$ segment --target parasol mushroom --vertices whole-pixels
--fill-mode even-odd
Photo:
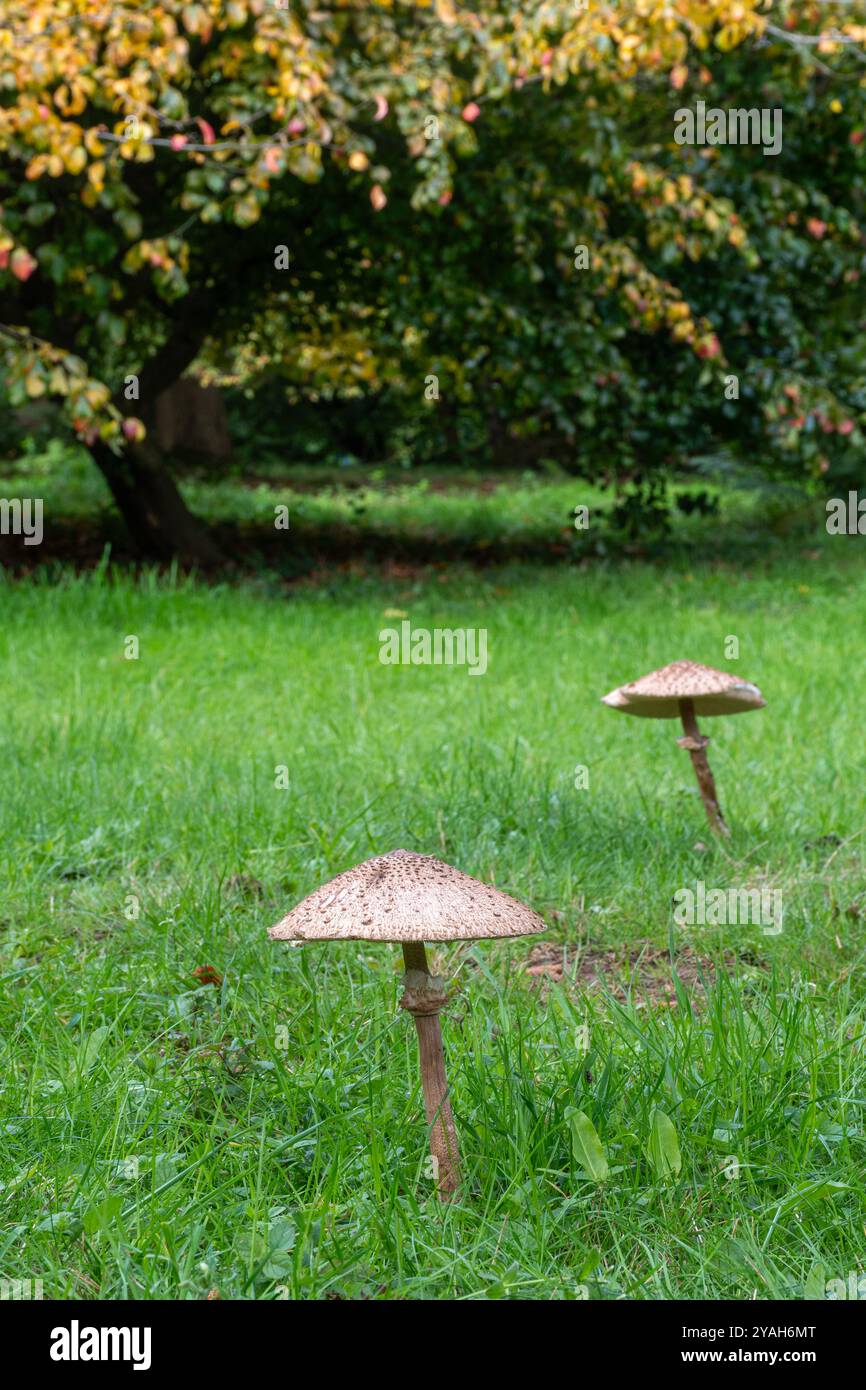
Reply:
[[[676,741],[689,752],[709,822],[713,830],[725,836],[730,833],[722,815],[706,753],[709,738],[700,734],[697,715],[712,716],[734,714],[764,707],[766,703],[757,687],[733,675],[690,661],[681,659],[615,690],[602,698],[605,704],[622,712],[649,718],[681,718],[685,735]]]
[[[516,936],[547,930],[542,919],[515,899],[434,858],[399,849],[356,865],[309,895],[268,932],[276,940],[360,940],[402,942],[405,971],[400,1005],[414,1016],[418,1039],[424,1104],[440,1199],[447,1202],[460,1185],[460,1164],[458,1144],[448,1092],[439,1015],[447,1000],[445,979],[430,974],[424,943]]]

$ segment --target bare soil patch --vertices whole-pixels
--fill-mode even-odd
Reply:
[[[545,996],[551,984],[558,983],[590,990],[604,989],[623,1002],[630,994],[640,1004],[660,1008],[678,1006],[669,951],[646,943],[607,949],[572,947],[540,942],[533,947],[523,969]],[[738,958],[732,951],[715,958],[703,956],[687,945],[675,956],[675,973],[697,1006],[705,999],[706,986],[714,983],[719,969],[733,970]]]

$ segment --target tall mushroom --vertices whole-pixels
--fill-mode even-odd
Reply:
[[[709,738],[700,734],[696,717],[734,714],[764,707],[766,703],[757,687],[733,675],[687,660],[672,663],[615,690],[602,698],[605,704],[622,712],[648,718],[680,718],[685,734],[676,741],[689,752],[711,829],[726,836],[730,833],[721,811],[706,752]]]
[[[314,891],[268,931],[273,940],[361,940],[402,942],[405,971],[400,1005],[414,1016],[418,1039],[424,1104],[440,1199],[447,1202],[458,1187],[460,1179],[459,1151],[447,1084],[439,1015],[447,1000],[445,979],[430,974],[423,943],[517,936],[546,930],[543,920],[515,899],[432,857],[399,849],[361,863]]]

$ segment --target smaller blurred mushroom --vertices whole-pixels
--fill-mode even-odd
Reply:
[[[697,715],[712,716],[735,714],[764,707],[766,703],[757,687],[733,675],[690,661],[681,659],[615,690],[602,698],[605,704],[622,712],[648,718],[680,718],[685,734],[676,741],[689,752],[710,826],[716,832],[725,835],[730,833],[722,814],[706,752],[709,738],[700,733]]]
[[[275,940],[358,940],[401,942],[405,967],[401,1006],[414,1016],[418,1039],[424,1104],[440,1200],[448,1201],[460,1185],[460,1164],[458,1143],[449,1097],[439,1015],[447,1001],[445,980],[429,973],[424,943],[515,936],[547,930],[543,920],[517,900],[432,857],[399,849],[361,863],[310,894],[268,932]]]

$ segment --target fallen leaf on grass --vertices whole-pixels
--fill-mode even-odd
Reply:
[[[202,985],[212,985],[219,987],[222,982],[222,977],[211,965],[203,965],[195,968],[191,973],[193,977]]]

